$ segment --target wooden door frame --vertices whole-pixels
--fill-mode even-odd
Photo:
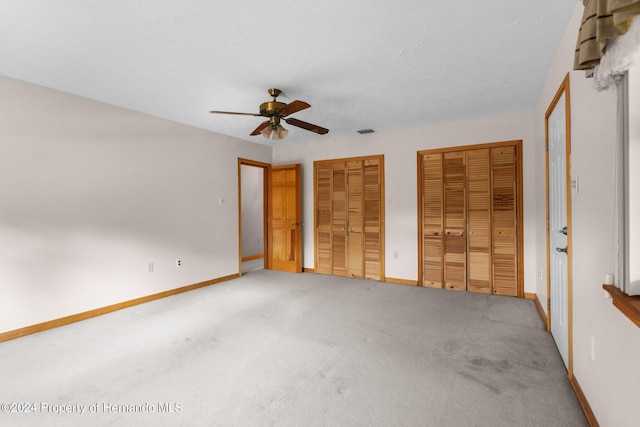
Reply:
[[[242,158],[238,158],[238,249],[239,275],[242,276],[242,182],[241,178],[242,172],[242,166],[249,166],[261,168],[263,169],[263,243],[264,247],[263,251],[264,255],[264,268],[270,269],[269,261],[270,259],[267,224],[268,206],[268,174],[271,167],[270,164]]]
[[[508,146],[512,146],[515,148],[516,160],[516,175],[518,179],[516,188],[517,242],[517,298],[525,298],[524,287],[524,226],[523,193],[523,159],[522,140],[506,141],[460,146],[423,150],[417,152],[417,188],[418,202],[417,206],[418,232],[418,286],[422,286],[423,280],[423,255],[423,224],[422,211],[423,201],[422,186],[423,178],[422,159],[423,155],[433,153],[441,153],[459,151],[466,151],[475,149],[496,148]]]
[[[550,246],[550,209],[549,198],[550,194],[549,187],[549,152],[548,145],[549,137],[548,120],[555,108],[562,95],[565,95],[566,168],[566,204],[567,226],[567,302],[568,319],[567,321],[568,335],[567,341],[568,347],[568,364],[567,368],[569,380],[573,378],[573,337],[572,331],[573,327],[572,314],[572,257],[571,192],[570,162],[571,146],[571,125],[570,102],[570,76],[568,72],[545,113],[545,168],[546,190],[546,240],[547,296],[547,330],[551,332],[551,299],[550,295],[551,287],[551,278],[550,265],[551,261]]]

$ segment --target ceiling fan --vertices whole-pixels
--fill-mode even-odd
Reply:
[[[309,108],[310,104],[299,100],[295,100],[288,104],[275,100],[281,94],[281,90],[273,88],[268,90],[269,95],[273,96],[273,101],[268,101],[261,104],[259,109],[260,113],[246,113],[222,111],[211,111],[209,113],[257,116],[267,117],[268,119],[260,124],[250,135],[252,136],[260,134],[268,139],[281,140],[288,134],[288,130],[282,127],[280,123],[282,119],[288,124],[322,135],[328,133],[328,129],[300,120],[293,118],[286,118],[291,114]]]

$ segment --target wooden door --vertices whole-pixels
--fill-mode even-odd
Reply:
[[[316,272],[335,275],[379,280],[383,280],[384,234],[383,160],[381,155],[368,157],[314,162],[315,210],[315,237],[316,249],[315,258]]]
[[[523,296],[522,283],[522,196],[521,141],[506,141],[497,143],[424,151],[418,153],[419,180],[419,285],[440,288],[519,296]]]
[[[332,164],[332,181],[331,192],[332,207],[331,211],[332,215],[332,244],[331,248],[332,256],[332,275],[347,276],[347,172],[345,162],[337,162]]]
[[[509,146],[491,149],[492,163],[492,176],[493,244],[493,294],[517,296],[518,270],[518,235],[517,212],[517,187],[516,158],[515,147]]]
[[[363,160],[355,160],[347,162],[347,203],[348,207],[347,220],[348,231],[347,240],[347,244],[348,276],[358,278],[364,278],[364,217],[363,212],[364,208],[363,181]]]
[[[465,168],[466,152],[449,152],[444,154],[444,279],[446,288],[458,290],[466,290],[466,246],[467,246],[465,233],[466,225]]]
[[[490,149],[478,149],[467,151],[467,230],[468,258],[468,290],[473,292],[486,293],[492,293],[492,227],[491,166]]]
[[[333,274],[332,237],[332,165],[329,163],[324,163],[315,167],[314,174],[316,201],[316,259],[315,272],[322,274]]]
[[[547,148],[546,152],[547,174],[547,212],[548,296],[548,304],[549,328],[564,363],[571,376],[572,368],[572,345],[571,324],[572,320],[571,305],[571,217],[570,164],[570,120],[568,75],[546,113]]]
[[[269,232],[269,258],[268,267],[275,270],[291,272],[302,272],[302,231],[301,164],[282,166],[274,166],[269,169],[269,212],[268,216]]]
[[[422,267],[423,271],[422,278],[422,286],[439,288],[443,287],[443,201],[443,153],[434,153],[422,155],[422,163],[421,167],[422,177],[422,243]]]
[[[382,186],[383,178],[382,164],[380,159],[366,159],[364,162],[363,181],[364,179],[364,213],[363,217],[364,225],[364,266],[365,270],[364,275],[366,279],[382,280],[382,267],[384,246],[383,242],[382,223],[383,190]]]
[[[334,162],[320,162],[315,164],[314,174],[316,215],[315,222],[315,240],[316,244],[315,269],[316,273],[347,276],[347,250],[348,244],[347,221],[347,172],[346,163],[342,161]]]

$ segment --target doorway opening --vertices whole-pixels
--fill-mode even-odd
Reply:
[[[266,268],[267,240],[267,180],[269,164],[243,159],[238,159],[239,205],[239,271],[241,275],[254,271]]]

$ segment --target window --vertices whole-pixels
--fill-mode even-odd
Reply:
[[[620,210],[620,241],[621,251],[618,286],[628,295],[640,295],[640,49],[634,56],[632,64],[619,85],[618,91],[620,102],[621,147],[619,153],[622,159],[620,163],[622,171],[622,199],[619,204]]]
[[[618,85],[618,112],[619,140],[617,156],[620,173],[618,187],[623,190],[616,193],[621,195],[617,205],[619,210],[618,221],[618,277],[615,281],[616,286],[608,285],[603,286],[612,296],[614,305],[619,309],[640,328],[640,278],[640,48],[634,55],[631,65]]]

